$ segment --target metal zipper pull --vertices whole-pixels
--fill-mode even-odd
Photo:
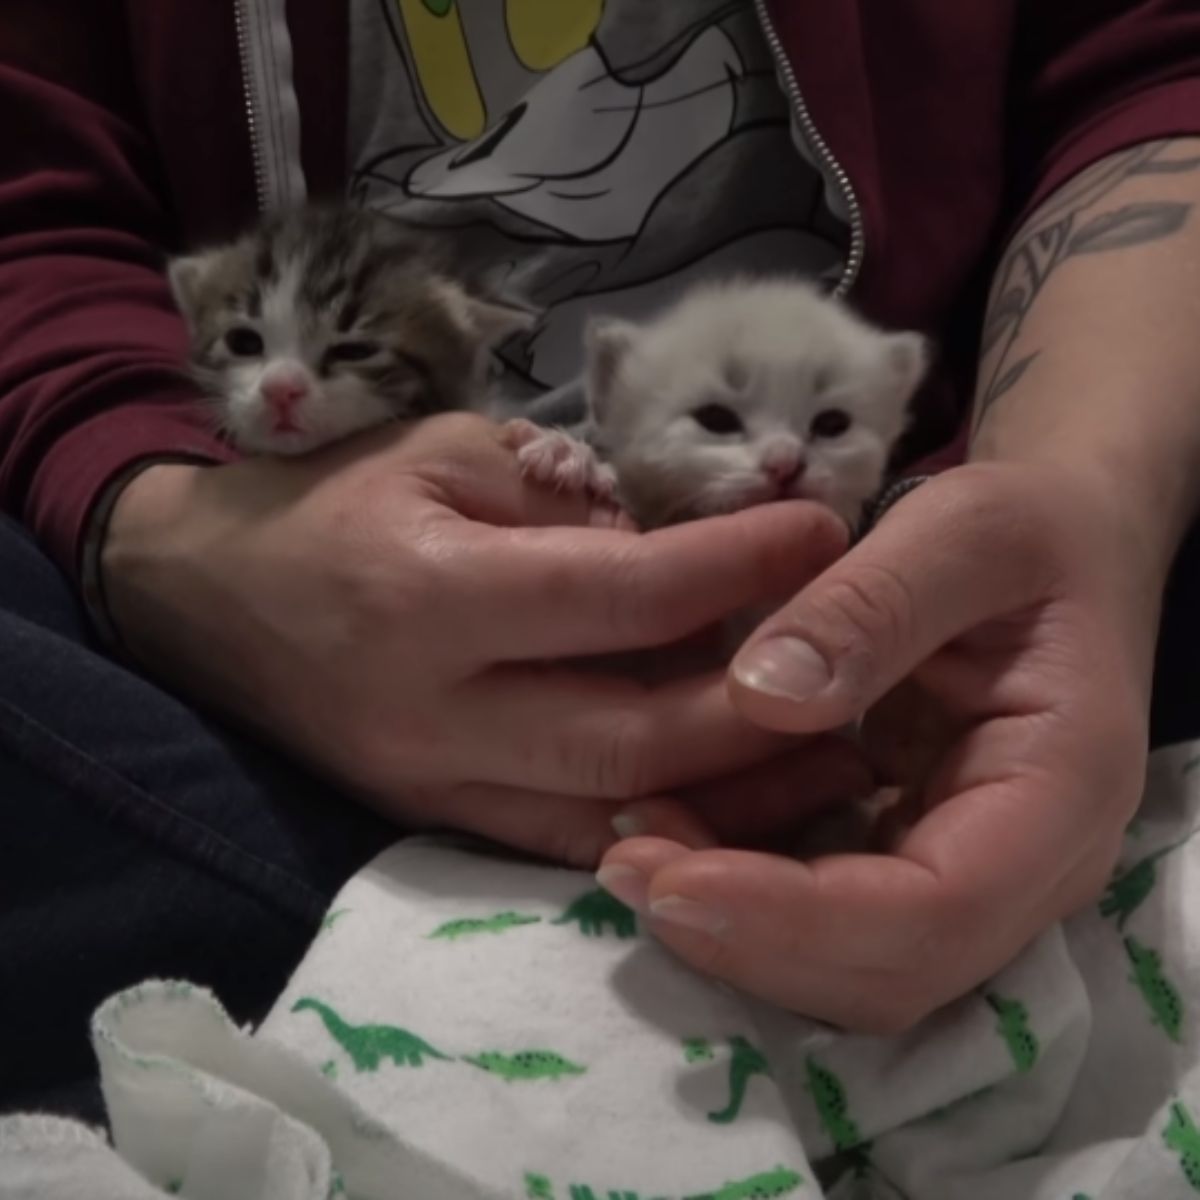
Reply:
[[[820,163],[824,174],[836,183],[850,221],[851,242],[841,277],[833,293],[839,297],[845,297],[857,280],[865,253],[865,234],[861,208],[848,175],[833,155],[810,116],[797,80],[795,70],[786,53],[770,15],[767,0],[754,0],[755,11],[776,65],[776,71],[791,102],[796,119],[806,143]]]

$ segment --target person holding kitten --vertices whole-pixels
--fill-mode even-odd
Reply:
[[[965,10],[944,0],[566,5],[533,23],[520,5],[329,3],[111,6],[58,1],[8,6],[0,17],[0,111],[19,132],[0,155],[0,503],[27,531],[0,529],[0,789],[5,794],[0,945],[28,985],[17,1001],[26,1042],[0,1102],[85,1103],[62,1090],[86,1071],[85,1013],[118,985],[156,972],[201,975],[249,1015],[273,996],[339,883],[401,827],[454,827],[589,868],[687,962],[769,1000],[852,1029],[901,1030],[994,971],[1040,930],[1099,894],[1141,790],[1159,616],[1168,577],[1199,502],[1200,15],[1184,0],[1038,8],[997,0]],[[856,544],[829,505],[799,498],[638,533],[591,498],[530,483],[493,423],[475,413],[440,413],[292,458],[243,457],[214,429],[200,389],[180,370],[186,339],[163,263],[313,197],[346,198],[506,260],[540,259],[529,290],[540,324],[497,350],[498,381],[535,405],[571,391],[587,319],[599,313],[637,324],[706,279],[782,272],[822,281],[880,327],[921,330],[942,348],[898,457],[905,473]],[[812,811],[862,794],[874,778],[834,731],[860,718],[873,776],[905,784],[915,804],[886,854],[798,860],[773,852]],[[666,645],[785,594],[728,668],[655,686],[555,662]],[[1173,736],[1199,732],[1195,696],[1171,715]],[[259,324],[225,344],[230,355],[261,355]],[[369,362],[361,339],[329,371]],[[87,600],[86,626],[51,561]],[[296,387],[277,387],[283,424]],[[1194,664],[1194,642],[1166,654]]]

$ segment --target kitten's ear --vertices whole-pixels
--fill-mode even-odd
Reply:
[[[908,332],[887,335],[884,351],[887,370],[898,394],[906,401],[912,396],[922,381],[930,361],[930,347],[926,338],[917,333]]]
[[[623,362],[636,342],[639,327],[629,322],[611,318],[596,318],[589,321],[585,329],[586,387],[592,417],[602,424],[610,413],[616,380]]]
[[[486,348],[490,349],[498,346],[515,334],[529,331],[537,324],[538,314],[531,309],[501,303],[470,298],[469,303],[470,320],[473,330]]]
[[[181,312],[189,321],[193,320],[200,306],[200,295],[209,276],[217,256],[217,252],[204,252],[175,258],[168,263],[167,273],[175,301]]]

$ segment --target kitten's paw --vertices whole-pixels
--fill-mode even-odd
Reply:
[[[507,422],[504,431],[507,443],[516,450],[519,467],[524,477],[544,486],[573,493],[586,492],[600,500],[612,504],[616,504],[616,476],[612,468],[600,462],[591,448],[562,431],[543,428],[523,419]]]

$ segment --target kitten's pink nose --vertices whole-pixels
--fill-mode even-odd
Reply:
[[[294,378],[281,378],[277,379],[264,380],[261,386],[261,394],[268,405],[282,414],[288,414],[308,395],[308,387],[304,381]]]
[[[288,372],[268,376],[261,381],[259,390],[264,402],[272,414],[274,431],[278,433],[294,433],[302,431],[296,417],[296,409],[309,393],[308,381],[301,375]]]
[[[767,476],[777,483],[781,488],[794,482],[804,473],[805,461],[801,447],[793,445],[773,447],[763,455],[762,467]]]

